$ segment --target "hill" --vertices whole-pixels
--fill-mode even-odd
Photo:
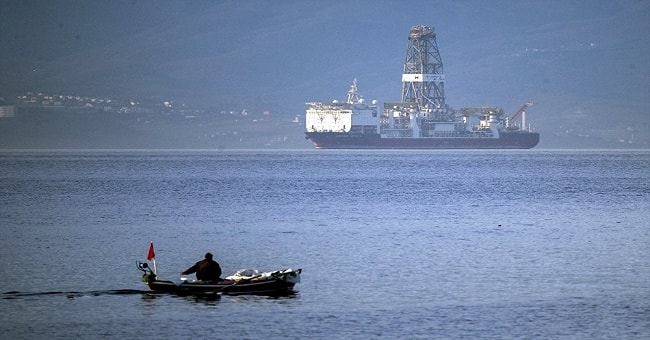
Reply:
[[[435,27],[445,70],[447,102],[453,107],[499,106],[512,113],[525,101],[537,102],[528,119],[543,133],[540,147],[619,146],[650,147],[650,7],[647,1],[540,2],[424,1],[388,2],[301,1],[277,2],[260,1],[182,2],[113,1],[108,3],[72,0],[64,2],[34,1],[5,1],[0,4],[0,97],[11,98],[28,91],[160,100],[164,98],[199,106],[248,108],[252,112],[280,112],[287,120],[304,113],[304,102],[342,99],[352,78],[358,78],[361,94],[370,100],[398,101],[402,90],[400,80],[410,26],[424,24]]]

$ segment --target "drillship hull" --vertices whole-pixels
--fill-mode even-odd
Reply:
[[[330,132],[306,132],[306,138],[311,140],[317,149],[529,149],[534,147],[538,144],[540,136],[538,132],[501,132],[498,138],[462,137],[442,137],[420,138],[383,138],[378,134],[357,134]]]

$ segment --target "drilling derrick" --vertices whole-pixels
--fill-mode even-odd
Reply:
[[[435,32],[433,28],[428,26],[418,25],[411,28],[408,40],[408,45],[402,78],[402,103],[417,103],[419,110],[427,119],[438,120],[438,121],[451,119],[445,103],[443,64],[438,49]]]

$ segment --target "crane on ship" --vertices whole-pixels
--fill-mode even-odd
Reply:
[[[521,128],[524,129],[526,125],[525,113],[527,108],[532,106],[535,104],[531,101],[524,103],[506,122],[506,128],[515,128],[518,126],[514,125],[510,126],[515,120],[521,116]]]

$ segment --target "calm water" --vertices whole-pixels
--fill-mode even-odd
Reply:
[[[650,151],[424,151],[410,152],[306,151],[168,152],[0,152],[0,301],[2,338],[194,338],[210,336],[216,338],[515,338],[647,338],[650,334]],[[145,259],[150,241],[154,241],[160,277],[172,279],[210,250],[228,275],[243,267],[264,270],[303,268],[297,295],[282,298],[225,296],[214,300],[148,294],[134,263]]]

